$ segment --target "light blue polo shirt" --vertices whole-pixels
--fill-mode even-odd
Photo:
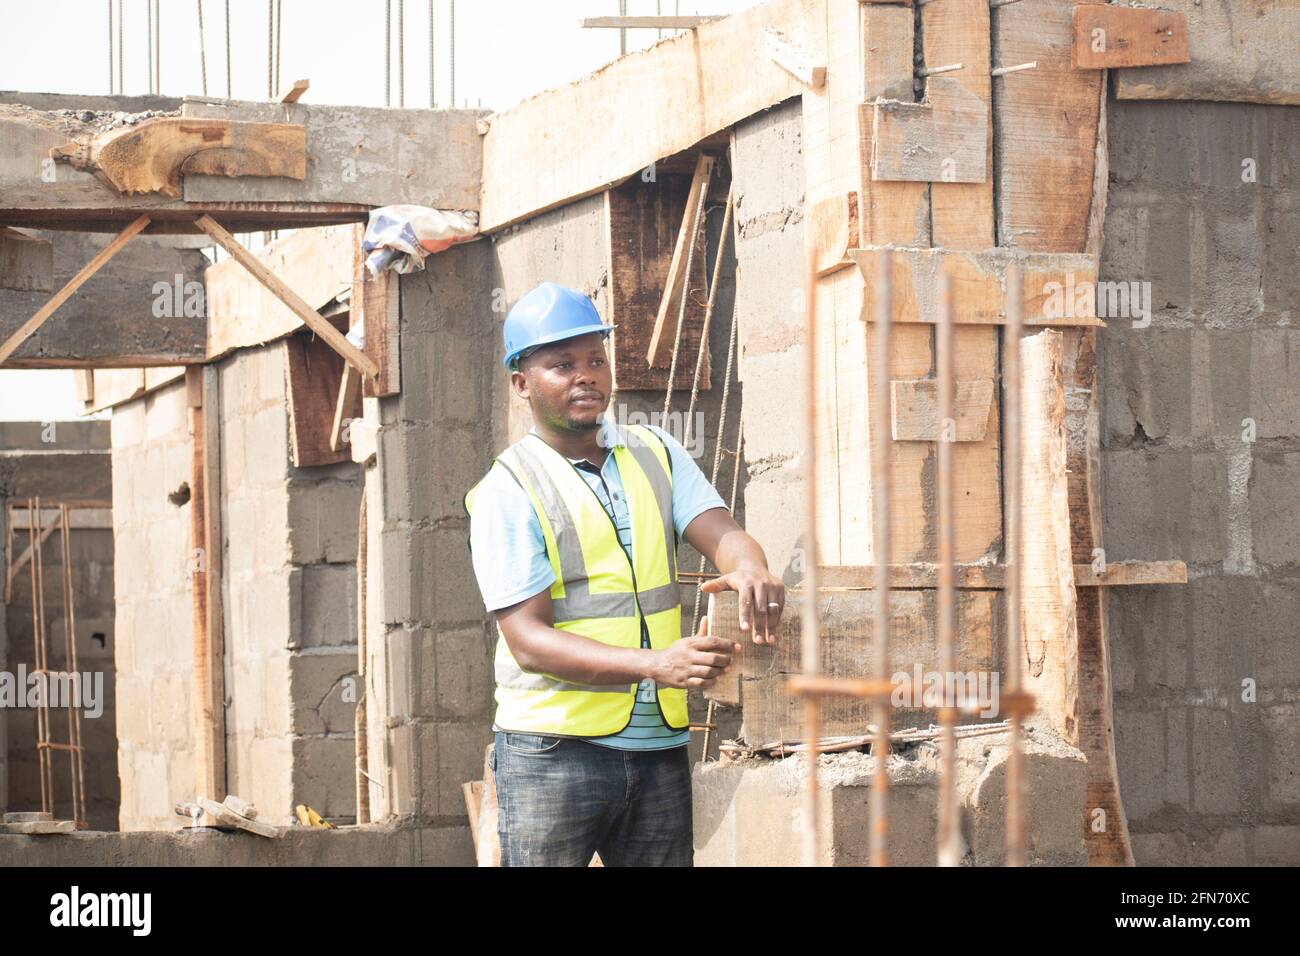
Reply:
[[[529,498],[516,480],[502,469],[493,468],[480,486],[470,524],[470,540],[474,570],[487,611],[493,611],[514,605],[549,588],[556,579],[547,555],[542,531]],[[701,512],[727,506],[683,446],[657,426],[647,426],[667,445],[672,469],[673,519],[678,537]],[[653,750],[686,745],[690,739],[688,730],[674,731],[665,726],[656,697],[655,681],[641,680],[629,725],[619,733],[601,738],[583,738],[594,744],[630,750]],[[614,454],[609,453],[599,471],[588,461],[570,459],[615,522],[623,549],[631,555],[631,524],[624,491]],[[611,449],[619,442],[617,433],[606,419],[601,430],[602,445]],[[648,634],[643,627],[642,647],[649,647]]]

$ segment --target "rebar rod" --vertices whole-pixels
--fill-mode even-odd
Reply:
[[[817,318],[816,305],[817,283],[815,246],[810,236],[806,239],[804,376],[805,380],[804,462],[805,500],[803,547],[805,568],[802,585],[804,594],[801,646],[801,672],[804,677],[815,677],[821,674],[821,646],[817,603],[818,555],[816,527],[817,517],[816,481],[817,477]],[[819,866],[821,862],[820,831],[818,816],[818,744],[821,734],[821,700],[811,695],[803,699],[803,737],[807,744],[808,771],[802,823],[804,832],[804,866]]]
[[[1022,691],[1021,644],[1021,571],[1023,531],[1021,494],[1022,438],[1020,345],[1023,320],[1022,276],[1018,264],[1012,263],[1007,270],[1006,323],[1003,330],[1004,438],[1003,472],[1006,524],[1006,570],[1005,593],[1007,621],[1004,657],[1006,661],[1008,693],[1016,696]],[[1007,776],[1006,861],[1008,866],[1024,866],[1026,845],[1023,784],[1022,712],[1018,710],[1010,716],[1011,751],[1009,755]]]
[[[875,322],[864,330],[867,349],[870,353],[874,343],[874,374],[870,393],[871,463],[870,491],[873,504],[873,557],[875,564],[875,599],[873,623],[872,679],[881,682],[888,677],[891,603],[889,583],[891,529],[892,479],[889,455],[891,431],[890,360],[892,307],[891,254],[887,249],[876,252],[875,303]],[[888,866],[888,761],[890,750],[890,706],[888,700],[878,699],[873,702],[873,721],[877,729],[871,745],[874,763],[870,797],[870,861],[873,866]]]

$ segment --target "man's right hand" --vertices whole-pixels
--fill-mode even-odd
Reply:
[[[702,619],[699,633],[676,642],[666,649],[655,652],[656,658],[651,677],[662,686],[687,689],[711,688],[730,666],[732,654],[741,649],[739,644],[724,639],[709,636],[707,615]]]

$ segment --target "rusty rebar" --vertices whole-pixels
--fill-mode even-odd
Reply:
[[[1006,569],[1005,592],[1007,623],[1004,655],[1007,671],[1008,694],[1018,696],[1022,693],[1021,654],[1021,570],[1022,550],[1021,457],[1022,437],[1020,348],[1023,319],[1022,277],[1018,264],[1012,263],[1007,270],[1006,324],[1003,331],[1004,439],[1003,471],[1006,532]],[[1022,728],[1023,713],[1019,710],[1010,717],[1011,746],[1007,772],[1006,861],[1008,866],[1024,866],[1026,842],[1024,811]]]
[[[953,454],[956,435],[954,407],[954,331],[950,279],[942,274],[939,281],[939,310],[936,327],[936,350],[938,415],[936,496],[938,508],[937,612],[939,669],[947,678],[956,672],[955,606],[956,602],[954,551]],[[938,863],[942,866],[958,866],[961,860],[959,814],[956,781],[956,700],[945,700],[939,714],[942,731],[940,742],[938,831]]]
[[[810,236],[806,245],[805,302],[805,428],[803,452],[805,481],[804,548],[805,571],[803,581],[804,594],[801,648],[801,671],[804,676],[815,677],[821,674],[821,646],[817,602],[818,555],[816,525],[817,520],[816,493],[817,467],[817,322],[816,301],[817,283],[815,246]],[[803,699],[804,740],[808,743],[808,774],[804,805],[804,866],[821,866],[821,854],[818,815],[818,745],[821,729],[821,705],[819,697],[810,695]]]
[[[865,329],[867,348],[870,353],[874,334],[874,370],[869,397],[871,470],[871,491],[873,506],[873,558],[875,565],[875,601],[873,613],[873,637],[872,679],[877,682],[887,681],[889,662],[891,603],[889,583],[889,567],[891,559],[891,534],[892,480],[889,450],[891,433],[890,360],[892,309],[891,254],[887,249],[876,253],[875,306],[874,325]],[[890,733],[890,701],[886,698],[877,698],[873,703],[873,721],[877,729],[871,745],[874,762],[870,799],[870,861],[873,866],[888,866],[888,817]]]
[[[74,809],[74,820],[79,828],[83,828],[88,822],[86,803],[82,738],[81,713],[84,703],[84,685],[81,677],[76,647],[76,620],[75,607],[76,599],[72,569],[70,510],[65,502],[60,505],[60,530],[63,553],[63,564],[65,607],[65,663],[81,693],[75,706],[69,705],[69,738]]]

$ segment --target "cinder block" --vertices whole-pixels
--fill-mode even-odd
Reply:
[[[229,786],[232,792],[259,808],[259,820],[274,825],[291,825],[295,819],[293,815],[294,793],[292,780],[294,767],[293,740],[286,737],[254,738],[248,741],[245,751],[247,772],[241,772],[236,779],[232,777]]]
[[[167,438],[184,438],[188,441],[188,405],[185,385],[183,379],[167,385],[145,396],[145,440],[151,443]]]
[[[1129,558],[1147,560],[1184,560],[1190,563],[1224,561],[1227,555],[1227,505],[1228,465],[1221,455],[1212,449],[1131,448],[1113,449],[1103,457],[1102,501],[1108,502],[1105,528],[1107,561]]]
[[[428,566],[434,592],[435,622],[444,625],[478,622],[483,620],[483,607],[468,548],[468,518],[463,521],[439,526],[433,532],[431,551],[425,553],[426,558],[432,558]]]
[[[1300,866],[1300,825],[1293,824],[1287,825],[1260,825],[1255,832],[1255,865],[1268,866]]]
[[[387,732],[389,761],[387,779],[388,790],[383,794],[385,812],[399,816],[417,814],[423,793],[435,793],[431,780],[426,784],[422,776],[422,754],[427,752],[431,778],[433,773],[436,736],[432,724],[410,722],[391,727]],[[372,816],[377,812],[372,788]]]
[[[1300,486],[1300,452],[1261,451],[1255,453],[1250,488],[1250,512],[1256,561],[1266,565],[1300,566],[1300,509],[1296,508],[1297,490]]]
[[[298,737],[293,740],[292,804],[305,803],[325,817],[356,817],[356,759],[355,742],[352,735],[320,737]]]
[[[1167,866],[1186,866],[1188,851],[1186,834],[1179,832],[1131,832],[1130,839],[1136,865],[1142,867]]]
[[[440,720],[490,720],[494,705],[495,682],[493,668],[493,646],[489,642],[482,627],[439,632],[436,637],[437,653],[436,679],[432,681],[425,677],[423,690],[428,691],[430,682],[436,684],[437,715]]]
[[[145,404],[141,399],[116,406],[111,413],[111,436],[112,446],[115,451],[122,451],[136,446],[143,440],[145,433]]]
[[[281,340],[248,352],[254,359],[257,378],[257,394],[260,402],[267,405],[284,405],[288,391],[286,376],[287,372],[286,342]]]
[[[429,627],[398,628],[385,635],[389,715],[402,721],[435,717],[434,704],[436,677],[434,633]]]
[[[472,723],[440,723],[421,726],[436,730],[432,738],[422,728],[421,741],[422,748],[430,742],[435,742],[436,755],[424,750],[422,757],[426,767],[436,767],[436,780],[432,781],[432,789],[426,789],[421,802],[426,814],[444,817],[459,817],[466,816],[462,787],[465,782],[481,779],[484,749],[494,736],[488,724],[476,721]],[[427,788],[431,782],[422,773],[421,784]]]
[[[289,462],[288,451],[288,418],[287,409],[282,403],[265,406],[249,414],[245,421],[246,479],[253,486],[275,486],[282,483],[288,476]]]
[[[1255,785],[1255,776],[1251,771],[1249,755],[1240,750],[1242,728],[1235,728],[1232,712],[1202,706],[1193,708],[1193,807],[1196,813],[1217,814],[1237,813],[1243,805],[1243,791],[1248,797]]]
[[[1267,771],[1268,801],[1271,809],[1280,812],[1285,808],[1293,809],[1300,804],[1300,709],[1293,703],[1266,706],[1263,712],[1264,760]]]
[[[414,832],[417,838],[416,863],[422,866],[476,866],[473,840],[468,825],[417,829]]]
[[[332,481],[309,483],[295,481],[288,484],[287,520],[289,532],[289,560],[297,564],[306,565],[322,563],[356,562],[358,518],[362,488],[359,483]]]
[[[1300,328],[1256,328],[1251,331],[1251,347],[1249,380],[1251,389],[1248,416],[1256,421],[1257,438],[1292,438],[1300,435],[1300,355]],[[1294,266],[1289,270],[1297,287],[1288,307],[1293,308],[1296,301],[1300,301],[1300,279]],[[1300,213],[1296,213],[1296,227],[1291,234],[1300,238]]]
[[[1300,272],[1295,267],[1295,248],[1300,239],[1300,210],[1296,209],[1289,189],[1279,189],[1265,198],[1264,219],[1260,249],[1263,266],[1263,299],[1268,318],[1294,315],[1295,303],[1300,300]],[[1289,153],[1275,152],[1270,165],[1279,172],[1290,167],[1282,156],[1293,156],[1300,152],[1300,142],[1296,141],[1294,128],[1287,131]],[[1279,143],[1286,143],[1286,139],[1279,137]],[[1294,375],[1290,387],[1295,388]]]
[[[297,631],[296,647],[307,648],[355,646],[357,633],[356,578],[354,565],[313,565],[293,569],[290,574],[291,597]]]
[[[289,658],[289,698],[292,711],[292,732],[298,735],[350,735],[354,733],[357,702],[361,697],[355,652],[295,654]]]
[[[1169,806],[1185,810],[1189,809],[1191,784],[1187,753],[1187,739],[1192,718],[1187,708],[1140,710],[1117,703],[1115,710],[1115,742],[1120,788],[1128,821],[1138,824]]]

